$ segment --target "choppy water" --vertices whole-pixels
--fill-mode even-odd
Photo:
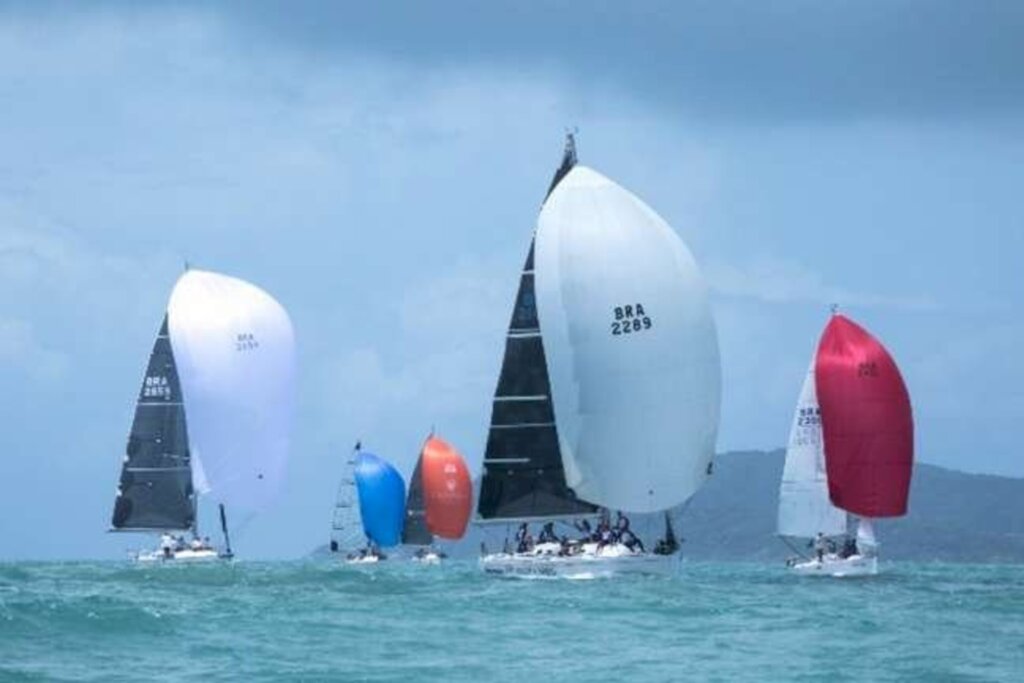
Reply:
[[[874,579],[825,580],[791,577],[775,566],[687,563],[677,578],[638,577],[588,581],[500,579],[481,575],[472,562],[427,568],[398,562],[362,570],[325,563],[236,563],[232,565],[140,568],[121,563],[0,564],[0,680],[160,680],[519,681],[779,681],[783,680],[1024,681],[1024,566],[889,565]]]

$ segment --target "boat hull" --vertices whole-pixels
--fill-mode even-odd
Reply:
[[[790,571],[801,576],[836,577],[867,576],[873,576],[878,573],[877,560],[876,556],[855,555],[848,558],[840,558],[833,555],[826,556],[820,562],[816,559],[790,564]]]
[[[142,564],[169,563],[182,564],[205,563],[231,559],[225,556],[221,556],[215,549],[206,548],[198,550],[190,549],[177,550],[167,554],[161,550],[141,551],[135,556],[135,561]]]
[[[411,558],[413,562],[424,565],[440,565],[442,562],[442,556],[433,552],[422,555],[415,555]]]
[[[480,568],[487,574],[519,577],[543,577],[580,579],[605,578],[625,574],[672,575],[677,572],[680,561],[680,554],[660,555],[643,552],[633,552],[617,544],[600,550],[590,547],[585,548],[583,552],[572,555],[561,555],[555,550],[541,546],[533,551],[525,553],[498,553],[482,556],[479,561]]]

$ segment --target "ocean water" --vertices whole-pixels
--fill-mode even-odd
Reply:
[[[883,563],[883,574],[869,579],[826,580],[788,576],[780,566],[686,562],[677,577],[627,577],[589,581],[509,579],[483,576],[471,561],[430,568],[399,562],[357,569],[327,562],[236,563],[228,565],[141,568],[124,563],[21,563],[0,565],[0,680],[175,681],[179,680],[310,681],[682,681],[1024,681],[1024,567]]]

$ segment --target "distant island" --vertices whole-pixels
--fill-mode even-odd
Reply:
[[[911,489],[909,514],[904,518],[879,521],[876,526],[884,560],[935,561],[977,563],[1024,563],[1024,479],[959,472],[928,464],[917,463]],[[775,562],[794,554],[775,534],[776,504],[784,450],[719,453],[714,462],[714,475],[679,516],[684,556],[696,560],[758,561]],[[460,542],[441,545],[456,558],[476,556],[483,541],[492,549],[500,548],[506,533],[506,525],[472,528]],[[651,539],[660,532],[660,519],[633,515],[633,527]],[[326,554],[326,545],[313,552],[317,555]]]

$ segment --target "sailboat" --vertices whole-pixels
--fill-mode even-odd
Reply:
[[[578,164],[574,135],[568,134],[561,163],[549,187],[520,278],[493,404],[477,513],[481,523],[521,524],[518,547],[482,555],[480,563],[486,572],[508,574],[601,575],[622,572],[673,572],[680,553],[670,514],[689,499],[709,477],[719,418],[720,368],[717,338],[705,287],[691,253],[669,225],[640,199],[598,172]],[[529,522],[543,522],[549,540],[555,523],[581,523],[598,515],[605,520],[611,511],[664,515],[666,532],[653,553],[614,534],[571,542],[522,543]]]
[[[409,487],[402,538],[403,545],[419,546],[413,556],[414,561],[429,564],[438,564],[444,556],[434,545],[435,537],[456,540],[463,537],[472,511],[472,482],[464,459],[451,445],[432,434],[423,445]]]
[[[796,574],[823,576],[875,575],[878,570],[878,546],[872,522],[878,518],[906,515],[913,464],[913,421],[909,395],[897,365],[882,344],[858,324],[833,310],[805,379],[794,416],[780,488],[777,531],[782,538],[813,539],[815,557],[791,559],[788,564]]]
[[[399,472],[388,462],[374,454],[361,450],[361,444],[357,443],[352,455],[348,458],[339,488],[333,519],[330,547],[331,552],[345,553],[345,561],[350,564],[374,564],[387,558],[382,549],[399,545],[405,514],[405,484]]]
[[[266,292],[245,281],[217,273],[188,269],[175,284],[138,395],[112,515],[111,530],[162,533],[159,548],[137,554],[138,562],[206,561],[232,557],[226,510],[250,515],[266,505],[277,493],[285,472],[294,400],[294,333],[286,310]],[[225,547],[218,550],[198,530],[198,508],[201,495],[218,502]]]

